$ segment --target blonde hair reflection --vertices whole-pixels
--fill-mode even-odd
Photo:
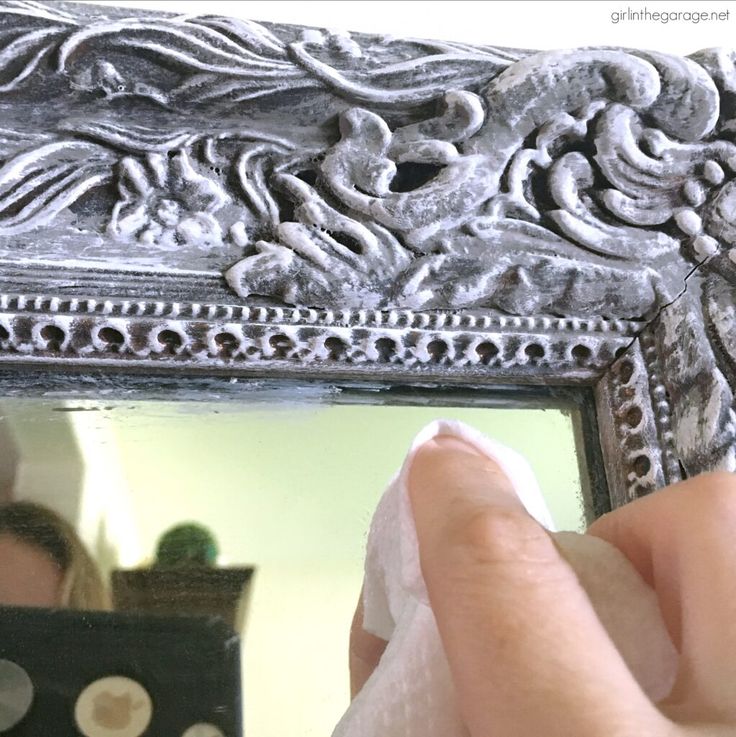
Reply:
[[[78,610],[108,610],[112,608],[110,593],[95,562],[72,526],[54,511],[41,505],[24,501],[8,503],[0,506],[0,534],[9,534],[17,539],[42,551],[57,564],[62,574],[61,607]]]

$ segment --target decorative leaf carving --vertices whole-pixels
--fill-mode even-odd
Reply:
[[[52,21],[52,22],[73,25],[77,25],[77,19],[72,15],[56,6],[32,0],[4,0],[2,7],[2,13],[9,16],[22,16],[27,19],[36,19]]]
[[[132,124],[122,125],[107,121],[90,121],[62,127],[65,132],[72,133],[95,141],[103,145],[136,154],[143,154],[151,152],[165,153],[190,146],[202,137],[201,134],[185,129],[153,128],[147,126]]]
[[[32,75],[75,25],[74,19],[68,13],[33,2],[15,1],[6,3],[0,10],[0,94],[14,90]],[[7,15],[16,22],[3,24],[2,15]]]
[[[17,41],[29,60],[13,85],[32,75],[40,61],[53,49],[59,71],[70,76],[75,89],[103,92],[110,98],[130,96],[153,100],[165,107],[221,101],[237,103],[295,90],[326,89],[357,102],[404,106],[431,102],[451,87],[484,83],[519,56],[511,50],[414,40],[396,42],[399,61],[376,64],[373,60],[339,69],[335,62],[363,57],[360,45],[346,36],[305,30],[301,40],[283,40],[259,23],[214,16],[105,20],[80,26],[73,15],[55,11],[36,3],[4,2],[0,8],[0,16],[12,14],[47,23],[43,28],[30,31],[27,39]],[[110,50],[131,54],[180,71],[183,76],[180,83],[167,91],[149,83],[144,77],[132,77],[101,56]]]
[[[292,65],[283,58],[283,51],[274,58],[266,57],[251,49],[251,43],[238,43],[222,32],[201,23],[187,23],[176,19],[170,20],[125,19],[121,21],[96,23],[80,29],[68,37],[59,47],[58,62],[60,72],[67,68],[82,45],[88,50],[89,46],[102,39],[113,48],[117,47],[139,53],[148,53],[161,58],[167,62],[183,66],[194,71],[234,75],[243,74],[248,76],[257,70],[266,76],[273,76],[288,69]]]
[[[259,241],[255,244],[257,253],[241,261],[226,273],[227,281],[236,291],[257,294],[277,294],[282,301],[293,304],[340,304],[346,306],[378,307],[384,299],[385,294],[401,272],[411,261],[410,255],[388,231],[370,222],[362,223],[345,216],[325,203],[312,188],[294,176],[285,174],[278,177],[278,183],[296,203],[294,214],[296,221],[278,225],[277,232],[280,243]]]
[[[435,99],[443,94],[449,86],[465,85],[470,86],[486,81],[508,65],[508,59],[500,57],[494,53],[467,47],[460,49],[456,47],[444,53],[425,55],[407,61],[391,64],[374,70],[350,72],[339,70],[308,52],[311,45],[323,46],[330,40],[326,36],[314,34],[305,41],[296,42],[289,45],[289,53],[299,66],[332,90],[356,102],[385,105],[398,104],[404,106],[424,103]],[[398,90],[396,82],[400,78],[401,84]],[[352,52],[357,55],[360,51],[353,48]]]
[[[55,59],[57,78],[76,95],[101,94],[98,116],[57,121],[53,133],[0,130],[0,235],[40,228],[95,186],[119,194],[99,229],[117,242],[172,251],[182,247],[222,255],[231,287],[244,299],[255,293],[296,304],[431,308],[485,307],[517,313],[534,309],[561,315],[592,314],[631,318],[649,317],[678,296],[690,269],[732,249],[736,240],[732,179],[736,165],[736,144],[722,136],[721,99],[731,84],[724,56],[709,50],[687,60],[652,52],[599,49],[539,53],[412,39],[385,41],[309,29],[285,33],[261,24],[213,16],[86,19],[32,2],[0,3],[0,83],[9,95],[38,77],[42,60]],[[280,93],[336,102],[337,130],[305,101],[314,122],[309,145],[259,123],[233,124],[254,101]],[[113,100],[126,97],[162,112],[159,120],[122,121],[111,114]],[[180,115],[201,105],[228,113],[208,130]],[[244,258],[233,265],[236,248]]]
[[[607,317],[629,316],[652,317],[652,313],[637,316],[643,304],[657,304],[657,275],[649,270],[633,270],[583,264],[573,259],[509,254],[503,256],[487,255],[483,258],[455,257],[451,255],[425,256],[418,259],[401,275],[395,291],[388,300],[389,304],[400,304],[413,309],[442,309],[447,303],[459,308],[491,307],[512,314],[548,314],[571,316],[591,313]]]
[[[0,235],[11,235],[33,229],[49,223],[62,211],[80,198],[85,192],[111,179],[111,165],[115,157],[103,147],[90,143],[66,140],[47,144],[37,149],[14,156],[0,168]]]
[[[54,49],[55,45],[54,41],[67,29],[63,27],[56,26],[49,28],[31,30],[18,36],[9,42],[5,40],[0,51],[0,93],[7,92],[16,88],[34,72],[40,64]]]
[[[410,133],[394,134],[379,116],[361,109],[353,109],[342,115],[340,123],[341,139],[326,156],[322,168],[328,187],[346,206],[373,219],[388,228],[401,232],[413,245],[417,245],[437,231],[464,223],[493,193],[490,164],[487,156],[480,154],[460,155],[456,147],[443,140],[419,137],[426,134],[423,128],[412,129]],[[398,163],[408,160],[434,164],[441,168],[431,181],[409,192],[392,192],[391,187]],[[457,104],[461,98],[468,118],[472,119],[479,104],[473,96],[466,93],[462,99],[458,92],[452,100]],[[427,127],[426,132],[436,135],[443,126],[437,123]],[[418,137],[408,145],[412,133]],[[473,132],[476,126],[472,125],[465,134]]]
[[[229,199],[224,190],[213,180],[203,176],[195,170],[186,152],[182,151],[170,158],[154,153],[149,154],[144,165],[133,157],[121,160],[118,185],[121,198],[114,207],[109,228],[111,234],[120,239],[133,238],[143,243],[171,249],[187,245],[210,248],[222,245],[222,229],[214,215]]]
[[[564,315],[588,312],[623,317],[649,317],[679,294],[690,266],[681,256],[682,241],[688,242],[696,259],[713,239],[697,213],[717,186],[717,174],[736,160],[731,142],[687,143],[673,140],[665,131],[643,126],[642,111],[672,133],[674,116],[685,139],[698,139],[715,125],[718,92],[709,76],[695,63],[658,55],[595,50],[587,52],[551,52],[525,58],[497,76],[483,93],[484,106],[476,95],[462,91],[445,93],[445,112],[424,122],[390,129],[380,115],[358,107],[340,115],[340,139],[326,154],[319,170],[326,192],[316,191],[309,198],[334,197],[353,220],[371,220],[396,233],[417,256],[382,298],[371,291],[370,304],[417,307],[486,306],[518,313],[535,309]],[[431,172],[412,186],[396,187],[404,164]],[[244,297],[249,280],[242,277],[253,263],[250,257],[237,267],[239,278],[230,282]],[[542,177],[553,204],[539,201],[529,180]],[[301,305],[308,292],[302,279],[288,294]],[[596,153],[592,156],[574,147],[590,140]],[[671,108],[677,95],[685,101],[675,116]],[[529,136],[536,130],[536,149],[526,148]],[[678,230],[654,228],[672,222]],[[293,248],[291,236],[280,243]],[[323,248],[319,236],[311,247]],[[610,186],[601,188],[601,173]],[[321,298],[334,301],[326,290]]]

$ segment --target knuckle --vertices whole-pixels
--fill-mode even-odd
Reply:
[[[706,505],[708,513],[730,523],[736,522],[736,475],[725,472],[714,472],[705,475],[703,482],[703,491],[696,500],[702,505]]]
[[[722,471],[716,471],[699,475],[689,480],[689,501],[701,508],[705,505],[710,510],[719,514],[725,514],[730,517],[736,514],[736,474]]]
[[[555,548],[549,536],[541,526],[522,509],[502,508],[479,510],[469,515],[458,524],[454,532],[454,542],[457,549],[462,551],[467,559],[475,563],[486,564],[507,564],[521,562],[534,562],[548,559],[550,555],[555,553]]]
[[[736,528],[736,474],[722,471],[717,471],[698,475],[683,482],[680,495],[667,498],[672,502],[666,511],[670,527],[691,533],[697,529],[704,533],[716,530]]]
[[[731,494],[736,496],[736,473],[725,471],[715,471],[702,474],[696,478],[701,481],[708,488]]]

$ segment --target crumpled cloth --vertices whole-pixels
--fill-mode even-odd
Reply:
[[[452,435],[467,442],[500,465],[528,512],[551,532],[554,528],[551,516],[531,467],[521,455],[458,421],[438,420],[425,427],[415,438],[399,472],[394,476],[379,502],[368,535],[363,594],[364,630],[389,642],[379,664],[335,728],[332,737],[467,737],[468,733],[460,717],[449,668],[420,569],[417,537],[407,486],[410,466],[419,447],[437,435]],[[649,694],[658,699],[668,692],[674,678],[676,655],[661,618],[654,594],[618,550],[599,539],[565,532],[569,545],[558,536],[558,546],[570,549],[583,570],[582,580],[600,617],[637,678]],[[589,545],[594,551],[591,560],[585,560]],[[622,624],[618,619],[622,609],[627,609]],[[632,592],[640,605],[631,606]],[[580,541],[586,549],[580,556]]]

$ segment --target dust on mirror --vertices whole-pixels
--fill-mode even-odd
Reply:
[[[245,733],[259,737],[328,735],[350,701],[347,656],[349,628],[360,590],[367,530],[377,501],[402,462],[414,435],[436,418],[458,419],[523,454],[534,469],[558,529],[583,530],[587,511],[585,469],[576,443],[574,410],[549,409],[355,404],[262,404],[24,399],[0,401],[0,604],[45,606],[169,613],[218,614],[242,636]],[[61,551],[57,538],[78,540],[78,547]],[[58,566],[74,569],[63,578]]]

